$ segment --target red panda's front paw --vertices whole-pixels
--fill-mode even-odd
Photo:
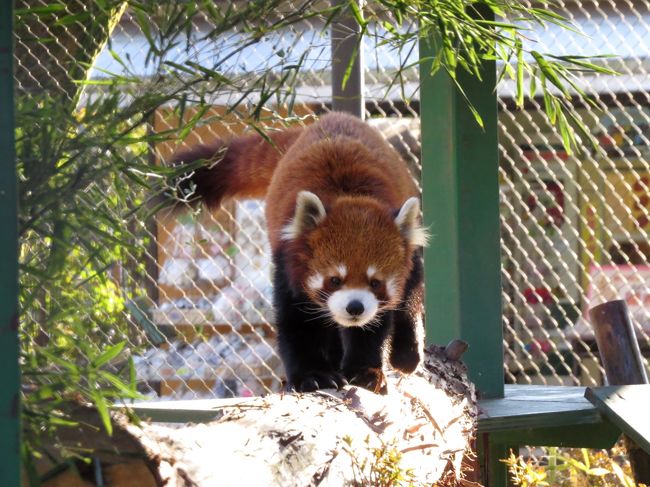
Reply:
[[[387,394],[387,388],[385,376],[381,368],[376,368],[368,367],[370,368],[354,369],[349,369],[344,372],[350,383],[350,384],[359,386],[379,394]]]
[[[297,374],[290,378],[287,383],[286,389],[291,392],[312,392],[321,389],[325,389],[329,388],[340,389],[347,384],[346,379],[340,374],[336,372],[311,371],[306,373]]]
[[[391,366],[395,369],[407,374],[412,374],[421,362],[421,354],[416,350],[403,350],[401,351],[394,351],[391,353],[390,360]]]

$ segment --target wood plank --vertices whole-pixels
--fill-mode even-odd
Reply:
[[[563,387],[506,385],[504,398],[483,400],[478,403],[482,412],[479,418],[478,430],[482,433],[522,429],[549,428],[566,425],[591,424],[599,424],[603,422],[603,418],[594,405],[584,398],[585,387]]]
[[[505,385],[506,397],[502,399],[487,399],[479,402],[479,407],[482,412],[478,420],[478,435],[489,434],[491,441],[502,444],[513,445],[529,444],[574,447],[609,448],[616,440],[620,434],[620,428],[601,415],[597,408],[584,397],[585,387],[558,387]],[[156,401],[132,404],[133,409],[140,417],[159,422],[181,423],[190,422],[208,422],[219,418],[232,407],[245,405],[254,398],[230,398],[220,399],[176,401]]]
[[[508,399],[515,400],[525,400],[536,401],[540,400],[549,401],[561,401],[584,402],[584,395],[585,387],[563,386],[518,385],[507,384],[504,389]]]
[[[650,401],[650,385],[645,384],[641,385],[610,386],[597,388],[586,388],[585,397],[601,412],[611,421],[618,426],[644,450],[650,454],[650,421],[647,414],[647,408]]]
[[[217,419],[223,415],[224,411],[235,406],[241,407],[255,398],[223,398],[219,399],[159,401],[140,402],[130,405],[130,408],[141,418],[157,422],[170,422],[174,423],[197,422],[205,422]]]

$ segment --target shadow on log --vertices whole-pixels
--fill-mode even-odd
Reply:
[[[341,390],[324,390],[306,394],[275,394],[264,397],[209,401],[218,418],[208,423],[175,425],[149,423],[131,424],[121,415],[116,415],[116,438],[120,439],[122,447],[107,447],[107,438],[94,438],[98,432],[81,426],[66,438],[59,438],[60,445],[73,444],[94,450],[94,458],[117,479],[119,467],[126,475],[125,483],[112,482],[113,486],[257,486],[434,485],[446,486],[477,485],[463,479],[464,457],[468,454],[475,431],[477,409],[474,387],[467,379],[465,366],[458,360],[468,345],[456,341],[445,347],[432,346],[427,349],[424,362],[416,372],[409,376],[388,375],[389,394],[379,395],[350,385]],[[128,482],[128,472],[133,474],[144,465],[149,474],[148,480],[139,479],[137,484]],[[125,452],[120,462],[120,449]]]

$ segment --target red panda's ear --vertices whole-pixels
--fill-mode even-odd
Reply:
[[[418,246],[424,246],[427,244],[428,234],[426,230],[421,226],[419,217],[420,211],[419,201],[417,197],[411,197],[405,201],[395,219],[395,222],[400,232],[408,241],[411,245]]]
[[[296,207],[293,219],[282,229],[282,240],[293,240],[308,231],[314,228],[326,217],[326,211],[321,201],[315,194],[308,191],[300,191],[297,196]]]

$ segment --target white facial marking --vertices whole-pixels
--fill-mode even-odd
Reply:
[[[336,271],[338,272],[338,276],[343,280],[347,275],[347,267],[343,264],[341,264],[336,267]]]
[[[396,279],[394,278],[389,278],[386,282],[386,291],[390,299],[393,299],[398,298],[397,293],[398,292]]]
[[[367,275],[368,279],[372,279],[372,277],[376,274],[377,270],[375,266],[369,266],[367,270]]]
[[[322,288],[323,286],[323,275],[319,273],[317,273],[311,276],[310,276],[307,282],[307,284],[310,289],[317,290]]]
[[[374,294],[364,289],[352,288],[354,289],[345,289],[334,292],[328,299],[327,304],[330,312],[334,320],[339,324],[346,327],[360,327],[366,324],[374,318],[378,309],[378,302]],[[363,311],[359,314],[355,316],[350,314],[347,309],[349,304],[354,301],[359,301],[363,306]]]

